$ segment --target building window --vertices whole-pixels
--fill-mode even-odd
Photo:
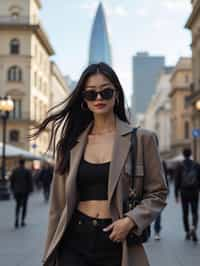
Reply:
[[[186,73],[185,78],[185,83],[188,83],[189,81],[189,77]]]
[[[12,112],[11,112],[9,117],[14,120],[21,119],[22,117],[22,101],[21,99],[17,100],[14,99],[13,101],[14,103],[14,108]]]
[[[19,16],[19,12],[15,11],[14,13],[13,11],[11,15],[13,20],[14,20],[18,19]]]
[[[36,97],[34,97],[34,119],[37,120],[37,114],[38,106],[38,102]]]
[[[34,83],[36,89],[37,87],[37,72],[34,72]]]
[[[20,52],[20,43],[18,39],[12,39],[10,42],[10,54],[19,54]]]
[[[38,53],[37,44],[35,44],[35,59],[37,60]]]
[[[184,125],[184,131],[185,139],[189,139],[190,135],[190,128],[189,123],[187,120]]]
[[[39,90],[42,91],[42,78],[40,76],[39,81]]]
[[[19,131],[17,130],[11,130],[9,136],[10,141],[13,142],[19,142]]]
[[[9,68],[8,73],[8,81],[22,81],[22,71],[20,67],[16,66],[13,66]]]

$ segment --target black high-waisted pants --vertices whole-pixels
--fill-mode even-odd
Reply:
[[[73,215],[71,220],[65,232],[58,250],[58,266],[121,266],[122,248],[122,244],[113,241],[109,239],[109,234],[112,232],[105,232],[101,230],[112,223],[112,219],[103,219],[95,218],[88,216],[77,210],[76,210]]]

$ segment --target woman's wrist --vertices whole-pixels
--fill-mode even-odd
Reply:
[[[124,219],[126,219],[128,225],[130,229],[130,230],[134,228],[135,226],[136,228],[136,225],[134,221],[128,216],[125,216]]]

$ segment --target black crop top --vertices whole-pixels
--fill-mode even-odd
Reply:
[[[79,197],[80,201],[97,200],[107,200],[108,198],[107,187],[108,189],[108,179],[110,162],[97,164],[98,163],[91,163],[82,159],[80,162],[79,169],[77,175],[77,186],[79,194]]]

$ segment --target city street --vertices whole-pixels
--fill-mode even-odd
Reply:
[[[45,232],[46,232],[47,220],[48,205],[43,202],[43,197],[39,192],[30,197],[29,205],[29,209],[27,221],[27,227],[16,230],[13,227],[14,221],[14,204],[13,200],[5,202],[0,202],[0,211],[1,215],[0,224],[0,266],[41,266],[41,257],[43,252]],[[187,242],[184,240],[184,236],[182,228],[181,213],[180,207],[173,201],[173,193],[171,193],[169,200],[168,206],[165,210],[163,217],[163,228],[161,241],[154,242],[153,237],[145,246],[149,255],[150,261],[152,266],[190,266],[188,265],[198,266],[200,262],[200,244],[193,244],[193,242]],[[198,232],[200,237],[200,229]]]

